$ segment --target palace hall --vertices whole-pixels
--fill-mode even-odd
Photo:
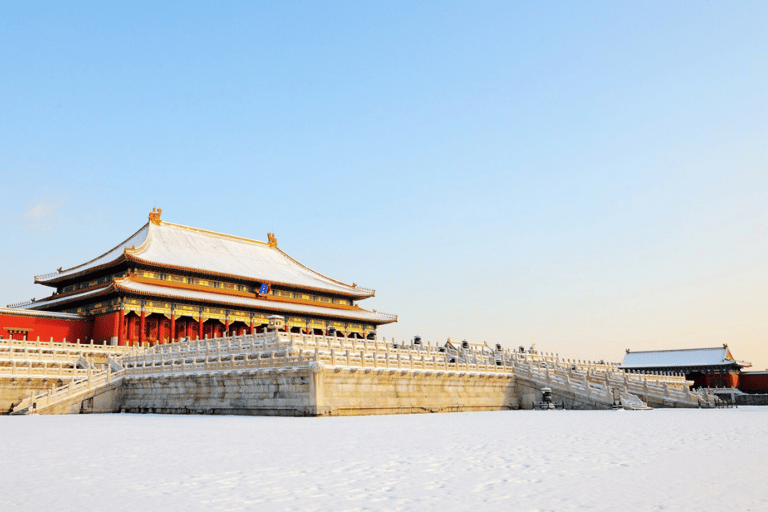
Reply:
[[[281,250],[274,234],[269,233],[267,243],[161,221],[161,210],[153,209],[148,222],[123,242],[100,256],[80,265],[35,277],[35,282],[55,289],[51,296],[12,306],[30,312],[52,312],[46,319],[49,325],[58,321],[56,313],[69,313],[68,322],[76,314],[89,324],[88,335],[97,342],[121,345],[152,345],[187,339],[191,340],[263,332],[277,318],[282,330],[295,333],[332,335],[349,338],[375,337],[377,326],[397,321],[397,316],[362,309],[357,302],[375,295],[373,290],[331,279],[305,266]],[[23,332],[32,339],[37,335],[45,338],[45,329],[39,322],[36,334],[32,326]]]

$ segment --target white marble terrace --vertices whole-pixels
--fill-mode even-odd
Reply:
[[[675,407],[715,406],[714,395],[690,390],[691,382],[679,375],[666,374],[650,375],[625,373],[612,363],[560,359],[556,354],[493,349],[485,345],[449,346],[410,343],[406,344],[383,340],[352,339],[328,336],[273,332],[172,343],[146,348],[20,341],[0,339],[0,365],[5,354],[12,354],[13,365],[0,367],[0,372],[14,372],[18,376],[49,371],[50,378],[60,375],[71,378],[67,384],[27,399],[15,407],[15,411],[26,410],[34,403],[37,409],[120,379],[153,378],[164,376],[244,372],[287,371],[309,368],[319,371],[404,374],[411,372],[437,376],[514,376],[520,383],[537,388],[548,387],[557,392],[569,393],[593,402],[610,405],[616,401],[612,390],[619,390],[624,405],[645,405],[636,395]],[[109,364],[99,366],[89,365],[86,369],[66,368],[55,359],[60,354],[89,358],[89,353],[108,353]],[[19,364],[15,358],[37,358],[36,364]]]
[[[422,372],[438,375],[469,374],[473,376],[484,374],[509,374],[535,385],[576,394],[600,403],[612,404],[614,400],[612,389],[620,389],[623,400],[632,401],[637,394],[673,405],[684,406],[712,405],[715,397],[690,390],[691,382],[679,375],[668,374],[646,375],[625,373],[612,363],[564,360],[554,354],[493,349],[484,345],[470,345],[453,349],[430,344],[398,343],[376,340],[354,339],[279,332],[264,333],[161,345],[122,358],[128,379],[178,373],[244,372],[281,368],[297,368],[315,365],[334,371],[366,372]]]

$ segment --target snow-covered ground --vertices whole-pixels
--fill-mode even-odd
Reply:
[[[119,415],[0,417],[0,511],[16,511],[329,510],[593,510],[768,511],[768,407],[719,410],[589,411],[523,411],[336,418],[299,418]]]

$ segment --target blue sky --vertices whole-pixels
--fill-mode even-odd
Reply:
[[[414,2],[367,4],[356,2],[111,3],[35,3],[7,5],[0,16],[0,165],[1,305],[49,293],[32,276],[84,262],[117,244],[143,225],[152,206],[161,207],[167,221],[263,240],[274,231],[283,250],[324,274],[378,290],[363,306],[400,315],[399,323],[382,328],[381,335],[443,342],[447,338],[537,347],[569,357],[620,360],[625,349],[683,348],[728,343],[736,356],[768,369],[768,209],[768,6],[765,2],[617,3]]]

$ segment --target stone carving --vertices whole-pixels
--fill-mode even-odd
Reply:
[[[155,224],[159,225],[161,221],[160,220],[162,209],[153,208],[152,212],[150,212],[149,217],[149,221],[150,221]]]

